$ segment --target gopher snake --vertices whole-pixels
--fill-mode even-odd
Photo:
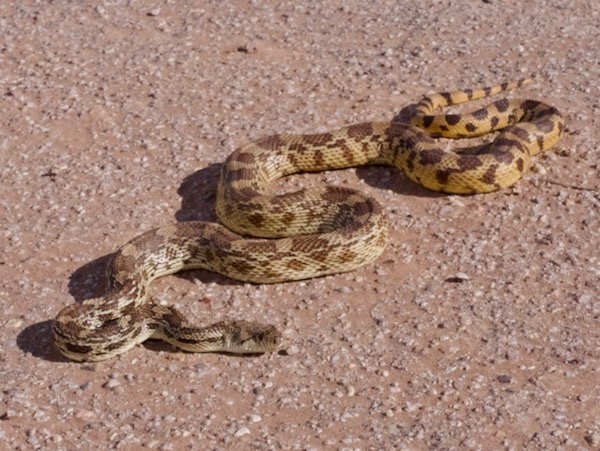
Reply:
[[[227,321],[203,328],[192,327],[175,308],[154,304],[145,298],[151,280],[186,269],[203,268],[243,281],[269,283],[303,279],[352,270],[371,262],[383,252],[387,236],[386,220],[382,207],[374,200],[354,190],[336,187],[305,190],[283,195],[269,195],[269,184],[282,176],[304,171],[319,171],[373,164],[388,164],[400,168],[413,180],[432,190],[453,193],[483,193],[505,188],[515,183],[530,166],[530,157],[558,142],[563,129],[563,119],[558,110],[541,102],[529,100],[499,100],[471,114],[432,115],[433,110],[486,97],[525,85],[530,79],[486,88],[428,95],[411,107],[412,113],[405,123],[371,122],[349,126],[330,133],[307,135],[277,135],[257,140],[236,150],[223,165],[217,193],[217,214],[224,225],[202,222],[184,222],[149,231],[124,245],[114,256],[108,267],[108,295],[64,308],[57,316],[52,328],[55,340],[62,354],[77,361],[98,361],[123,353],[149,338],[161,339],[187,351],[249,353],[272,351],[280,346],[281,336],[273,327],[242,321]],[[451,152],[440,149],[431,137],[467,138],[482,135],[502,129],[492,143],[467,152]]]

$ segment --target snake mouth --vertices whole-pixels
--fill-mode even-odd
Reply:
[[[250,338],[240,341],[240,350],[247,354],[261,354],[267,352],[274,352],[280,350],[283,341],[280,333],[273,325],[256,325],[256,330],[253,330]],[[256,349],[260,349],[259,353]]]

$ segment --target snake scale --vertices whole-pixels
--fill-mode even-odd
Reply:
[[[205,327],[194,327],[173,307],[156,304],[146,298],[151,280],[186,269],[203,268],[242,281],[258,283],[272,283],[310,278],[353,270],[373,261],[383,252],[387,238],[386,217],[380,203],[355,190],[339,187],[308,189],[282,195],[270,195],[269,186],[277,179],[294,173],[321,171],[365,165],[391,165],[401,169],[409,178],[431,190],[452,193],[485,193],[512,186],[529,169],[531,157],[555,144],[563,133],[564,121],[558,109],[534,100],[499,100],[475,112],[464,114],[432,115],[436,109],[487,97],[528,84],[531,78],[490,87],[427,95],[409,108],[410,116],[401,122],[370,122],[348,126],[329,133],[306,135],[277,135],[256,140],[236,150],[223,165],[217,192],[216,211],[222,224],[203,222],[183,222],[152,230],[133,239],[117,251],[107,269],[107,295],[63,308],[53,323],[53,335],[61,353],[75,361],[99,361],[121,354],[149,338],[161,339],[183,350],[197,352],[259,353],[277,350],[281,344],[281,335],[273,326],[244,321],[225,321]],[[491,143],[466,151],[442,151],[434,137],[467,138],[483,135],[500,130]]]

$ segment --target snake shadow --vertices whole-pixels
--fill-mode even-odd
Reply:
[[[69,360],[61,354],[53,344],[53,339],[51,331],[53,320],[47,320],[29,325],[19,332],[16,338],[16,346],[25,353],[30,355],[36,358],[52,362],[66,362]]]

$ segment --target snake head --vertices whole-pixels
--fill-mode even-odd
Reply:
[[[193,350],[197,352],[219,352],[237,354],[258,354],[280,350],[282,339],[280,332],[274,326],[240,320],[227,320],[212,325],[202,329],[202,338],[198,337]]]
[[[282,342],[282,338],[280,333],[273,325],[265,325],[253,322],[241,321],[236,321],[236,327],[240,329],[233,335],[231,341],[231,347],[237,351],[232,350],[227,352],[233,352],[249,354],[257,353],[274,352],[280,349]]]

